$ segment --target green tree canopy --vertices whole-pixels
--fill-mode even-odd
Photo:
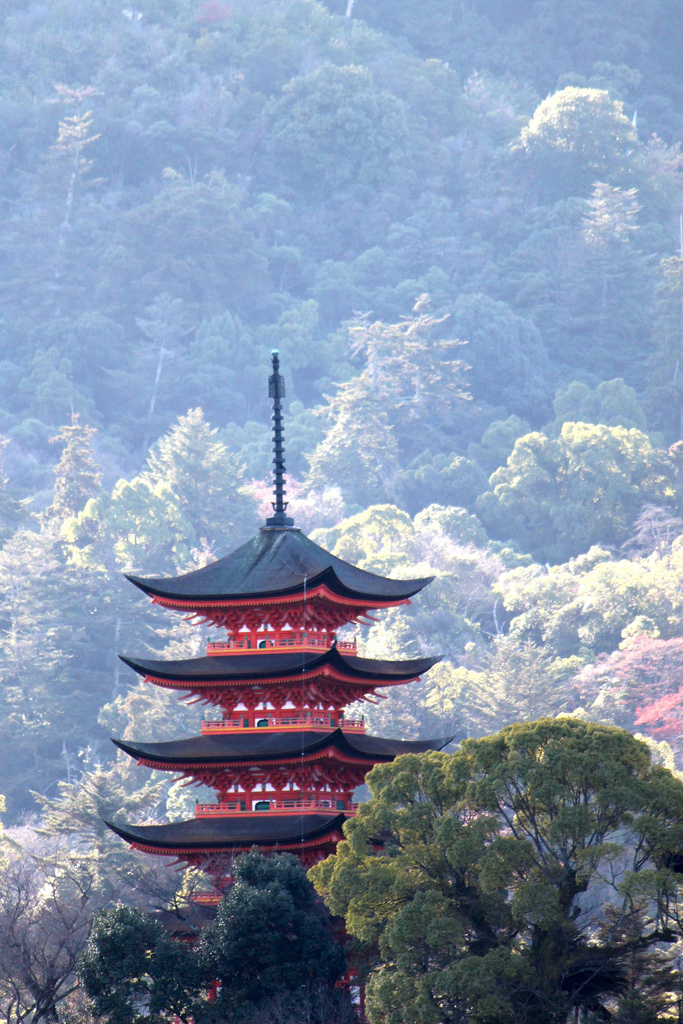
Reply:
[[[165,487],[171,491],[183,513],[191,523],[197,540],[203,539],[220,549],[220,553],[235,546],[248,535],[253,524],[254,506],[250,498],[240,492],[240,488],[244,480],[244,467],[237,456],[218,438],[218,431],[210,426],[199,407],[180,417],[169,432],[160,438],[150,451],[147,466],[142,475],[152,491]]]
[[[556,658],[550,648],[539,647],[531,642],[503,636],[493,642],[477,664],[454,667],[445,663],[433,673],[426,704],[444,724],[448,722],[458,738],[491,733],[515,721],[526,721],[573,711],[580,703],[578,686],[569,684],[569,680],[583,665],[581,657]]]
[[[64,447],[55,470],[56,481],[53,502],[48,510],[48,514],[62,520],[75,516],[99,490],[102,479],[101,470],[95,460],[92,442],[96,432],[94,428],[79,424],[79,416],[74,413],[70,425],[64,425],[56,436],[50,439],[52,443],[63,443]]]
[[[518,439],[506,465],[496,470],[489,482],[490,489],[477,502],[477,512],[494,537],[513,539],[541,561],[559,562],[588,549],[593,544],[620,544],[626,539],[644,503],[662,504],[675,499],[670,466],[640,430],[581,423],[565,423],[558,438],[552,439],[541,433],[533,433]]]
[[[79,975],[95,1018],[103,1018],[110,1024],[155,1024],[173,1016],[188,1024],[191,1019],[201,1024],[225,1020],[246,1024],[271,1012],[287,1013],[286,1022],[306,1019],[315,1024],[350,1024],[348,998],[334,995],[334,987],[345,967],[344,953],[328,912],[316,895],[299,860],[289,854],[263,855],[254,850],[237,858],[232,871],[233,880],[219,904],[216,919],[205,927],[198,943],[191,945],[173,939],[159,921],[136,909],[121,906],[100,914],[95,920],[89,942],[80,959]],[[215,999],[206,998],[212,987]]]
[[[433,443],[439,430],[452,435],[462,405],[469,396],[465,390],[466,366],[461,357],[460,341],[437,337],[445,317],[439,318],[429,313],[430,299],[426,293],[418,298],[410,315],[391,325],[363,317],[348,325],[350,355],[363,360],[366,368],[350,381],[339,386],[335,395],[328,397],[326,406],[322,411],[331,425],[309,458],[310,470],[307,483],[313,488],[322,489],[327,485],[339,485],[348,500],[362,504],[373,503],[382,498],[392,500],[415,485],[416,464],[424,463],[424,450]],[[401,465],[407,466],[399,480]]]
[[[344,953],[334,934],[329,916],[316,900],[315,893],[299,860],[289,854],[261,855],[255,851],[237,858],[233,874],[235,881],[220,903],[216,920],[202,935],[201,948],[207,974],[224,982],[216,1005],[217,1012],[225,1014],[263,1004],[279,994],[294,994],[332,987],[344,971]]]
[[[623,103],[612,99],[606,90],[569,86],[544,99],[520,134],[519,147],[531,160],[537,172],[543,175],[547,187],[554,190],[560,185],[580,194],[596,180],[607,182],[615,180],[623,173],[628,165],[629,154],[637,144],[637,133],[623,111]]]
[[[272,174],[299,188],[305,186],[317,194],[359,186],[375,186],[387,179],[392,167],[399,164],[406,133],[405,119],[400,102],[387,91],[376,87],[367,68],[353,65],[337,67],[327,63],[309,75],[295,78],[284,87],[282,97],[273,104],[270,113],[271,126],[266,148],[273,166]]]
[[[517,439],[531,432],[531,425],[526,421],[514,415],[502,420],[496,420],[491,423],[483,434],[479,444],[469,444],[468,453],[471,460],[475,460],[478,464],[491,473],[500,466],[505,464],[512,450]]]
[[[683,440],[683,377],[680,369],[683,353],[683,257],[670,257],[662,261],[657,280],[654,331],[656,346],[651,362],[647,394],[648,402],[648,412],[654,425],[665,432],[670,442]]]
[[[565,422],[600,423],[609,426],[621,426],[628,429],[633,428],[643,432],[647,429],[646,419],[638,401],[635,389],[629,386],[621,379],[601,382],[596,388],[592,389],[584,383],[576,381],[558,390],[553,403],[555,418],[552,427],[559,432]]]
[[[475,400],[529,419],[540,425],[547,392],[547,379],[549,371],[548,354],[538,329],[532,321],[515,313],[506,303],[493,300],[485,294],[462,295],[454,305],[448,325],[453,335],[468,343],[462,354],[469,366],[468,381]]]
[[[95,920],[91,935],[79,963],[79,978],[96,1019],[104,1018],[110,1024],[149,1024],[166,1019],[169,1013],[187,1024],[200,1006],[202,980],[196,957],[186,943],[173,940],[160,923],[142,911],[125,906],[101,913]]]
[[[347,930],[367,945],[372,966],[368,987],[369,1016],[373,1024],[472,1022],[476,1024],[561,1024],[573,1013],[604,1015],[617,1009],[629,985],[625,962],[632,952],[675,942],[683,930],[678,908],[681,883],[679,846],[683,832],[683,783],[665,769],[651,765],[648,748],[625,731],[564,718],[511,726],[488,738],[464,742],[456,753],[400,756],[393,764],[374,768],[367,780],[373,797],[346,827],[347,840],[310,874],[334,914],[344,914]],[[624,928],[609,929],[611,914],[618,914]]]
[[[683,543],[678,536],[668,549],[657,550],[642,558],[618,558],[599,547],[557,566],[530,565],[513,568],[498,580],[496,588],[502,597],[505,610],[511,617],[509,632],[518,640],[528,640],[550,648],[560,656],[587,655],[591,660],[594,654],[615,650],[626,637],[643,633],[669,638],[679,636],[683,627],[683,602],[677,582],[683,561]]]
[[[339,486],[347,501],[361,506],[395,496],[399,469],[397,440],[383,402],[379,398],[368,376],[364,375],[338,387],[336,394],[328,399],[328,415],[332,425],[309,458],[310,468],[306,482],[314,489],[322,489],[326,486]]]

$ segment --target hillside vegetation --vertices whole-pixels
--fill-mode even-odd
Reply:
[[[287,444],[292,508],[298,523],[339,556],[384,573],[434,572],[438,579],[410,609],[391,613],[359,638],[368,654],[444,653],[445,661],[420,684],[370,712],[374,728],[407,736],[454,730],[459,738],[489,733],[513,721],[567,712],[642,732],[664,764],[683,756],[680,733],[683,512],[683,283],[681,255],[683,80],[678,50],[683,12],[669,2],[382,0],[168,0],[17,2],[0,3],[0,261],[0,418],[4,464],[1,489],[0,782],[10,822],[42,805],[49,818],[96,822],[98,811],[183,816],[188,793],[114,760],[107,734],[160,739],[196,729],[196,711],[136,683],[115,653],[198,654],[204,639],[174,617],[151,611],[122,580],[122,572],[178,573],[229,551],[256,530],[268,501],[269,440],[266,378],[271,348],[279,347],[287,384]]]

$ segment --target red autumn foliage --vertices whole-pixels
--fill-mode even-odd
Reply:
[[[219,0],[206,0],[199,8],[195,17],[196,22],[203,24],[215,24],[226,20],[232,16],[232,9]]]
[[[583,703],[587,706],[596,702],[611,713],[615,723],[625,728],[642,732],[657,740],[666,740],[683,756],[683,639],[660,640],[639,636],[608,656],[603,656],[582,670],[577,679]]]
[[[634,725],[657,740],[666,740],[670,743],[675,743],[683,734],[683,686],[674,693],[668,694],[655,701],[637,709]]]

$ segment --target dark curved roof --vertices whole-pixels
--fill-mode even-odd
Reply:
[[[388,739],[361,734],[350,734],[337,729],[332,731],[287,731],[233,732],[214,735],[205,735],[157,743],[130,743],[118,740],[112,740],[121,749],[134,758],[166,765],[207,764],[223,764],[257,760],[264,763],[298,758],[332,748],[343,754],[373,763],[392,760],[402,754],[440,750],[452,741],[454,737],[415,741]]]
[[[208,601],[295,595],[323,584],[341,597],[367,600],[369,608],[375,600],[381,603],[404,601],[420,591],[433,577],[410,580],[389,579],[358,568],[334,556],[310,540],[297,528],[262,528],[254,538],[226,556],[200,569],[177,577],[165,578],[141,578],[130,575],[126,577],[147,594],[177,600]]]
[[[324,837],[332,832],[339,831],[346,819],[344,814],[276,815],[269,812],[262,817],[242,815],[218,818],[201,818],[161,825],[136,826],[119,825],[105,820],[106,825],[126,841],[160,849],[186,848],[211,849],[279,844],[292,845]]]
[[[217,655],[179,661],[140,660],[121,656],[122,660],[140,675],[157,677],[173,682],[185,682],[189,683],[231,681],[282,677],[297,673],[311,675],[327,664],[346,675],[372,681],[379,685],[383,679],[388,683],[405,681],[420,676],[436,664],[441,658],[425,658],[402,661],[389,661],[368,659],[342,654],[334,647],[321,653],[285,650],[241,655]]]

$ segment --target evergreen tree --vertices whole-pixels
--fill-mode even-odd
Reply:
[[[595,390],[583,383],[575,381],[557,392],[553,404],[555,415],[552,428],[559,433],[563,424],[569,422],[602,423],[608,426],[621,426],[628,429],[634,428],[642,432],[646,430],[647,424],[642,410],[639,405],[635,389],[626,385],[622,379],[610,381],[602,381]]]
[[[28,506],[29,500],[21,500],[14,496],[10,487],[9,478],[4,475],[3,468],[4,455],[9,444],[9,439],[0,437],[0,541],[6,540],[18,529],[28,524],[29,518]]]
[[[400,757],[390,765],[376,767],[368,777],[372,798],[346,827],[347,837],[334,854],[310,873],[333,913],[344,915],[347,930],[365,945],[371,969],[367,993],[368,1015],[373,1024],[410,1023],[418,1019],[456,1024],[462,1020],[549,1024],[583,1016],[605,1019],[615,1003],[625,1021],[638,993],[642,1009],[656,1013],[673,978],[671,956],[657,956],[680,937],[681,927],[673,894],[679,890],[677,846],[683,825],[683,782],[665,769],[651,764],[648,747],[624,731],[565,718],[512,725],[491,737],[465,741],[454,755],[436,753]],[[626,872],[614,872],[616,862],[629,866]]]
[[[280,994],[289,993],[298,997],[316,989],[332,988],[342,975],[345,966],[343,950],[334,934],[331,918],[316,900],[315,893],[299,860],[290,854],[272,854],[266,857],[255,851],[237,857],[234,869],[235,881],[219,904],[216,921],[203,932],[201,943],[202,955],[209,975],[224,980],[215,1009],[225,1015],[253,1010]]]
[[[387,91],[376,87],[367,68],[352,65],[343,67],[325,64],[311,74],[294,79],[283,88],[282,96],[269,110],[271,126],[266,150],[273,166],[270,173],[275,181],[282,177],[299,188],[303,186],[317,195],[328,195],[334,190],[351,188],[355,186],[374,187],[383,183],[400,160],[406,129],[402,107],[398,100]]]
[[[474,401],[529,419],[540,426],[548,400],[548,381],[550,370],[547,351],[537,327],[532,321],[516,314],[506,303],[494,301],[485,294],[463,295],[454,304],[448,328],[467,345],[461,353],[468,366],[467,378]]]
[[[552,440],[538,432],[518,439],[506,465],[496,470],[489,482],[490,489],[477,502],[478,513],[493,535],[502,539],[511,538],[542,560],[557,562],[586,550],[593,544],[619,544],[626,540],[644,503],[676,501],[671,469],[662,453],[653,448],[647,436],[637,430],[580,423],[565,423],[558,438]]]
[[[520,134],[519,148],[529,160],[535,171],[535,181],[544,183],[545,188],[556,195],[560,188],[573,194],[580,194],[595,181],[604,182],[618,180],[627,169],[629,156],[638,142],[635,129],[624,113],[622,103],[612,99],[606,90],[590,89],[569,86],[544,99]]]
[[[552,652],[527,641],[521,643],[500,636],[485,653],[479,664],[468,658],[468,667],[449,668],[438,674],[427,696],[426,704],[443,722],[450,721],[460,736],[485,735],[518,721],[528,721],[541,717],[552,717],[573,711],[580,705],[580,688],[570,682],[583,663],[580,657],[554,658]]]
[[[79,976],[95,1016],[114,1024],[136,1024],[165,1019],[169,1015],[203,1024],[220,1019],[243,1022],[273,1019],[271,1013],[287,1023],[305,1019],[314,1024],[352,1024],[351,1008],[343,992],[335,998],[334,987],[344,968],[344,953],[333,932],[330,917],[317,899],[300,861],[288,854],[264,856],[255,851],[238,857],[233,870],[235,881],[219,903],[216,920],[205,928],[197,945],[172,940],[159,921],[124,905],[98,915],[79,965]],[[214,1000],[206,1000],[207,987],[213,988]]]
[[[71,424],[62,426],[58,434],[50,439],[51,443],[63,443],[64,447],[57,465],[54,470],[56,478],[53,502],[45,514],[61,521],[74,516],[83,509],[88,500],[97,496],[102,480],[101,470],[95,460],[92,442],[97,432],[94,428],[80,425],[78,414],[74,413],[71,420]]]
[[[332,424],[310,458],[309,486],[319,489],[332,480],[340,486],[347,500],[365,505],[382,499],[401,500],[404,485],[411,486],[412,459],[427,448],[448,444],[446,437],[454,431],[458,410],[468,397],[464,382],[466,365],[459,357],[460,342],[434,337],[445,318],[438,318],[429,313],[430,297],[424,293],[417,301],[411,315],[392,325],[362,318],[350,326],[350,353],[367,363],[361,374],[339,387],[336,395],[330,398],[324,414]],[[403,482],[398,476],[401,464],[407,467]]]
[[[334,396],[329,398],[326,413],[332,425],[309,459],[310,469],[306,482],[313,489],[320,489],[332,482],[340,487],[347,502],[364,505],[395,497],[399,467],[397,440],[384,403],[373,389],[371,379],[366,373],[347,384],[341,385]]]
[[[683,258],[671,257],[662,261],[656,293],[657,297],[654,333],[657,347],[652,357],[647,395],[648,411],[653,425],[664,431],[671,443],[683,439]]]
[[[140,1024],[162,1020],[171,1015],[187,1024],[201,1008],[202,978],[192,949],[184,942],[174,941],[160,923],[141,911],[128,907],[120,906],[95,918],[91,936],[79,962],[79,980],[89,998],[94,1016],[114,1024]]]
[[[222,553],[235,546],[251,532],[254,513],[254,503],[241,490],[244,480],[244,467],[236,453],[231,451],[218,437],[218,431],[208,424],[201,409],[197,408],[180,417],[170,430],[153,447],[141,477],[153,492],[165,487],[173,494],[183,514],[192,525],[196,541],[206,541]]]

